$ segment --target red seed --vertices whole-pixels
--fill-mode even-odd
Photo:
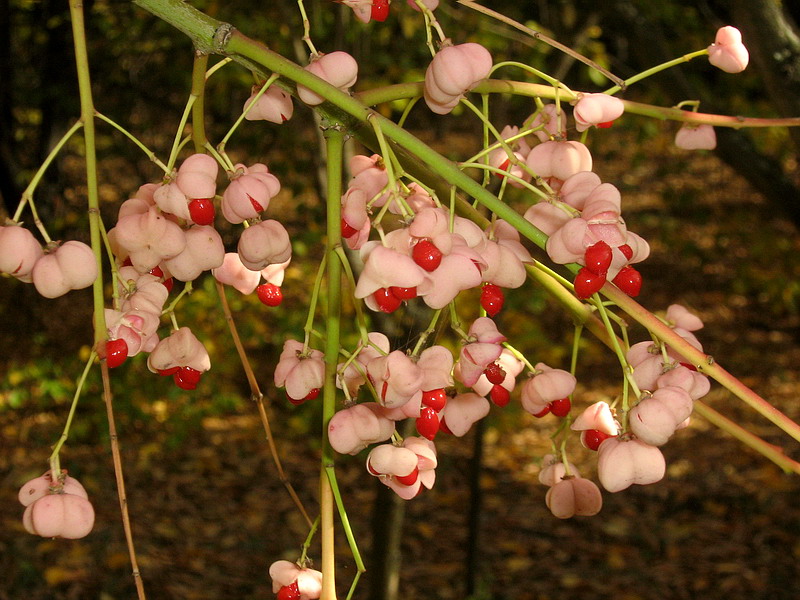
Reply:
[[[266,283],[258,286],[256,290],[259,300],[267,306],[276,307],[282,303],[283,298],[281,288],[278,286],[270,283]]]
[[[642,284],[642,276],[636,269],[630,266],[627,266],[620,270],[616,277],[612,281],[617,287],[629,296],[634,297],[638,296],[641,290]]]
[[[277,595],[277,600],[300,600],[301,596],[298,585],[297,581],[295,581],[290,584],[282,587],[278,590]]]
[[[389,0],[373,0],[372,5],[371,14],[371,18],[376,21],[380,22],[384,22],[388,18],[390,10],[390,4]]]
[[[485,369],[483,373],[486,377],[489,382],[493,384],[501,384],[505,379],[506,373],[502,366],[495,362],[488,365]]]
[[[393,312],[399,308],[402,303],[402,300],[391,293],[390,289],[385,288],[381,288],[374,292],[373,297],[377,304],[380,311],[388,314]]]
[[[571,409],[571,402],[568,398],[564,398],[555,400],[549,403],[550,410],[554,415],[562,418],[568,415]]]
[[[576,296],[580,299],[587,299],[602,288],[606,281],[605,275],[598,275],[583,267],[577,272],[574,282],[574,288]]]
[[[189,211],[191,219],[196,224],[205,226],[213,224],[215,215],[215,211],[213,201],[211,198],[198,198],[190,201],[189,206]]]
[[[434,389],[435,390],[424,391],[421,400],[422,404],[433,409],[434,411],[439,412],[445,407],[447,400],[447,396],[444,388]]]
[[[408,288],[398,287],[393,286],[389,288],[389,292],[394,296],[402,300],[409,300],[417,297],[417,288],[415,287]]]
[[[584,258],[585,260],[585,267],[590,271],[596,275],[605,276],[612,262],[613,254],[611,247],[605,241],[601,240],[586,249]]]
[[[416,419],[415,423],[417,432],[423,437],[429,440],[433,440],[439,430],[439,418],[435,410],[430,407],[423,407],[420,412],[420,417]]]
[[[618,248],[626,258],[628,260],[630,260],[633,256],[633,250],[630,245],[626,244],[619,246]]]
[[[343,238],[348,239],[354,235],[358,233],[358,230],[349,225],[343,217],[341,220],[341,234]]]
[[[490,398],[493,403],[501,408],[505,406],[509,403],[510,399],[510,392],[506,388],[499,384],[495,384],[492,389],[490,393]]]
[[[256,212],[263,212],[264,210],[260,203],[259,203],[253,198],[248,193],[248,197],[252,206]]]
[[[504,295],[501,287],[488,283],[483,286],[481,293],[480,302],[482,307],[490,317],[493,317],[500,312],[504,304]]]
[[[415,263],[427,271],[431,272],[438,268],[441,263],[443,254],[430,240],[424,239],[417,242],[412,251],[412,257]]]
[[[116,368],[124,363],[128,356],[128,347],[127,343],[124,339],[120,338],[119,339],[107,340],[105,344],[106,363],[109,368]]]
[[[414,467],[413,471],[407,475],[403,476],[395,476],[396,481],[401,484],[408,486],[413,485],[417,481],[419,472],[418,467]]]
[[[586,430],[581,432],[580,440],[582,445],[590,450],[597,451],[600,445],[603,441],[611,436],[604,432],[597,430]]]
[[[187,390],[195,390],[201,378],[202,372],[187,366],[188,367],[181,367],[173,376],[175,384],[182,389]]]

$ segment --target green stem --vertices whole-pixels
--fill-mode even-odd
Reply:
[[[88,359],[84,369],[76,384],[76,388],[65,425],[61,435],[54,447],[49,459],[50,466],[52,473],[61,473],[59,454],[63,444],[67,441],[70,429],[84,384],[96,357],[96,353],[92,351]]]
[[[94,118],[95,111],[93,103],[82,0],[69,0],[81,111],[81,119],[84,125],[84,139],[87,193],[91,246],[99,273],[93,284],[93,301],[94,345],[95,350],[108,339],[104,314],[101,224],[99,204]],[[107,413],[117,487],[121,513],[133,576],[139,600],[145,600],[145,593],[138,566],[128,512],[128,505],[111,401],[111,389],[107,362],[101,361],[101,375],[103,383],[103,394],[107,408]]]
[[[623,86],[616,85],[604,91],[605,94],[612,95],[634,83],[667,69],[687,62],[699,56],[708,55],[708,49],[703,49],[682,56],[653,67],[642,72],[624,81]]]
[[[568,94],[575,95],[575,93],[560,81],[550,76],[543,72],[528,65],[514,61],[506,61],[497,63],[491,68],[490,75],[499,69],[508,66],[514,66],[534,75],[545,81],[555,88],[560,88],[568,93]]]
[[[312,294],[309,303],[309,307],[306,320],[304,327],[304,337],[303,354],[307,351],[310,341],[318,299],[320,294],[322,282],[325,274],[328,260],[327,252],[323,257],[320,263],[312,290]]]
[[[311,525],[307,536],[302,547],[301,555],[296,564],[302,568],[306,568],[308,561],[307,557],[311,542],[318,529],[320,521],[320,517],[318,515]]]
[[[35,190],[47,169],[66,143],[83,125],[83,120],[78,120],[62,137],[50,152],[37,171],[22,194],[21,199],[12,219],[14,222],[18,221],[26,204],[30,203],[33,212],[35,209],[32,198]],[[48,235],[39,227],[46,241],[51,241]],[[40,223],[36,216],[37,228]]]
[[[327,474],[335,500],[342,526],[357,568],[357,572],[352,583],[348,594],[347,599],[351,598],[361,574],[367,570],[364,564],[357,545],[341,495],[333,466],[327,467]]]
[[[95,116],[99,119],[112,126],[124,135],[143,151],[150,161],[154,163],[166,173],[169,173],[169,170],[165,164],[157,158],[157,156],[143,143],[130,132],[110,118],[95,110]]]
[[[250,103],[238,118],[217,146],[217,148],[220,153],[224,153],[225,147],[230,138],[246,117],[258,101],[279,76],[273,74],[264,84],[255,95]]]
[[[202,153],[205,147],[207,141],[205,129],[204,101],[205,95],[206,73],[208,65],[209,54],[196,51],[193,63],[191,97],[195,99],[192,108],[192,137],[196,153]]]
[[[336,255],[337,248],[341,247],[341,199],[344,133],[340,128],[333,126],[324,131],[327,154],[327,238],[326,247],[327,269],[327,301],[325,355],[325,383],[323,392],[322,423],[322,460],[320,476],[322,564],[323,584],[321,600],[332,600],[336,598],[333,517],[333,491],[328,473],[334,464],[334,455],[327,434],[328,424],[335,412],[336,398],[336,374],[340,344],[341,308],[341,287],[342,265]]]

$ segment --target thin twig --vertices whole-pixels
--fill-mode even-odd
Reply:
[[[460,4],[493,18],[517,29],[559,50],[581,62],[604,75],[604,76],[624,90],[625,86],[625,82],[595,62],[565,45],[542,33],[526,26],[498,12],[476,3],[471,0],[457,0]]]
[[[138,564],[128,509],[128,505],[118,438],[113,410],[112,395],[108,367],[106,361],[100,361],[101,375],[103,386],[103,396],[106,407],[112,456],[123,525],[134,580],[139,600],[145,600],[146,598],[142,579]]]
[[[216,285],[225,319],[245,373],[251,392],[251,397],[256,403],[267,442],[280,480],[286,489],[290,497],[308,525],[311,528],[313,524],[303,504],[285,473],[274,439],[264,401],[264,396],[260,389],[246,352],[243,346],[225,294],[224,285],[217,280]]]

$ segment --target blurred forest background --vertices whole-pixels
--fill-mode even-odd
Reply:
[[[512,403],[463,439],[436,439],[441,461],[435,488],[406,505],[401,560],[387,560],[387,515],[396,502],[364,471],[362,457],[343,457],[336,466],[340,484],[368,570],[355,597],[388,600],[384,563],[399,565],[399,598],[587,599],[795,598],[800,571],[800,482],[697,417],[665,447],[669,473],[661,484],[606,495],[602,514],[591,519],[556,520],[545,507],[538,462],[549,447],[550,422],[536,421]],[[671,144],[678,126],[625,115],[611,130],[590,139],[598,175],[621,188],[627,225],[650,241],[654,254],[640,267],[646,283],[640,301],[653,311],[679,301],[697,312],[707,324],[699,334],[707,352],[795,420],[800,419],[800,240],[799,130],[719,130],[716,152],[681,152]],[[179,313],[210,349],[213,367],[197,391],[188,394],[148,372],[141,356],[112,373],[130,508],[145,586],[153,599],[271,598],[267,566],[279,558],[295,559],[307,532],[278,479],[210,280],[207,276]],[[63,426],[76,379],[92,343],[89,290],[46,302],[28,285],[4,277],[0,295],[0,599],[121,599],[135,596],[120,519],[98,373],[91,376],[61,462],[85,485],[97,512],[95,531],[82,541],[46,540],[25,534],[16,497],[20,484],[41,473]],[[496,0],[491,7],[546,33],[624,77],[709,44],[720,25],[740,27],[752,64],[741,76],[726,75],[700,59],[631,87],[624,98],[669,106],[698,98],[703,112],[766,117],[800,115],[800,3],[774,1]],[[273,310],[232,290],[228,296],[269,404],[273,430],[290,479],[313,512],[317,487],[319,413],[315,406],[294,407],[269,383],[284,338],[300,332],[325,228],[319,193],[320,142],[308,109],[296,104],[295,118],[281,126],[252,122],[239,130],[226,148],[234,160],[265,161],[284,187],[271,208],[293,234],[294,259],[284,286],[284,305]],[[79,115],[67,2],[49,0],[0,0],[0,192],[9,215],[44,156]],[[96,109],[123,124],[165,159],[188,94],[193,49],[186,37],[128,2],[85,1]],[[356,91],[390,83],[421,80],[429,58],[422,18],[398,0],[387,23],[360,24],[349,9],[329,0],[306,0],[314,42],[321,51],[348,50],[361,64]],[[581,64],[509,27],[445,0],[436,15],[456,42],[479,41],[499,60],[517,59],[563,79],[573,89],[600,91],[608,84]],[[529,285],[509,296],[499,326],[533,361],[567,366],[572,323],[543,293]],[[81,140],[77,135],[51,167],[35,196],[41,217],[60,238],[88,239]],[[297,2],[196,2],[191,3],[301,63],[304,59]],[[116,131],[99,123],[100,188],[104,216],[112,223],[119,205],[142,184],[159,178],[159,170]],[[412,111],[407,128],[455,160],[473,154],[480,145],[480,124],[465,114],[440,119],[420,105]],[[209,137],[217,142],[240,113],[254,77],[233,64],[212,78],[206,100]],[[586,339],[580,352],[578,405],[615,396],[619,382],[618,366],[602,346]],[[800,459],[797,446],[716,386],[707,403]],[[498,98],[492,102],[496,125],[518,124],[534,109],[531,100]],[[396,348],[407,342],[414,315],[408,310],[403,323],[384,324]],[[339,584],[348,585],[355,568],[340,531]],[[593,475],[593,457],[576,449],[585,476]],[[234,243],[234,228],[220,230],[227,242]],[[402,105],[379,108],[398,117]],[[519,193],[508,201],[529,204]],[[633,329],[634,342],[647,334]]]

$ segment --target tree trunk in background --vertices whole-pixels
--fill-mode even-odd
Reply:
[[[800,227],[800,189],[784,171],[780,162],[758,150],[747,132],[726,128],[717,128],[717,155],[739,174],[798,227]],[[600,5],[603,12],[602,26],[611,39],[624,39],[633,50],[625,58],[630,73],[620,73],[624,77],[669,60],[680,54],[680,49],[671,47],[670,40],[665,34],[666,24],[658,21],[658,8],[654,5],[651,11],[627,0],[617,0]],[[690,78],[680,69],[669,69],[651,81],[651,85],[660,85],[666,94],[673,97],[677,94],[684,99],[702,99],[703,112],[725,112],[714,105],[713,96],[698,78]],[[774,81],[773,95],[795,96],[785,103],[786,110],[793,111],[790,116],[800,116],[800,109],[791,107],[800,105],[800,92],[794,90],[793,84],[777,75]],[[764,57],[765,62],[769,64],[769,50],[758,47],[769,30],[767,26],[757,35],[746,43],[751,53]],[[742,3],[742,24],[757,18],[749,12],[761,9],[771,2]],[[800,60],[795,53],[793,62],[787,59],[779,63],[784,68],[789,64],[800,65]],[[782,27],[785,32],[792,31],[787,16]],[[777,45],[772,48],[784,48],[784,52],[792,52],[791,48]],[[793,136],[800,136],[796,128],[791,128]],[[765,68],[764,78],[771,69]],[[796,71],[794,77],[800,77],[800,71]],[[793,39],[787,34],[786,40]]]
[[[751,57],[751,68],[755,67],[762,76],[771,100],[777,111],[784,117],[800,117],[800,36],[797,25],[777,0],[765,0],[758,2],[735,0],[732,4],[734,20],[743,33],[743,38]],[[788,128],[796,149],[800,153],[800,128]]]
[[[10,0],[0,0],[0,76],[3,80],[0,84],[0,191],[5,209],[11,216],[16,207],[21,191],[16,184],[13,139],[13,82],[14,72],[11,57],[11,21]]]

